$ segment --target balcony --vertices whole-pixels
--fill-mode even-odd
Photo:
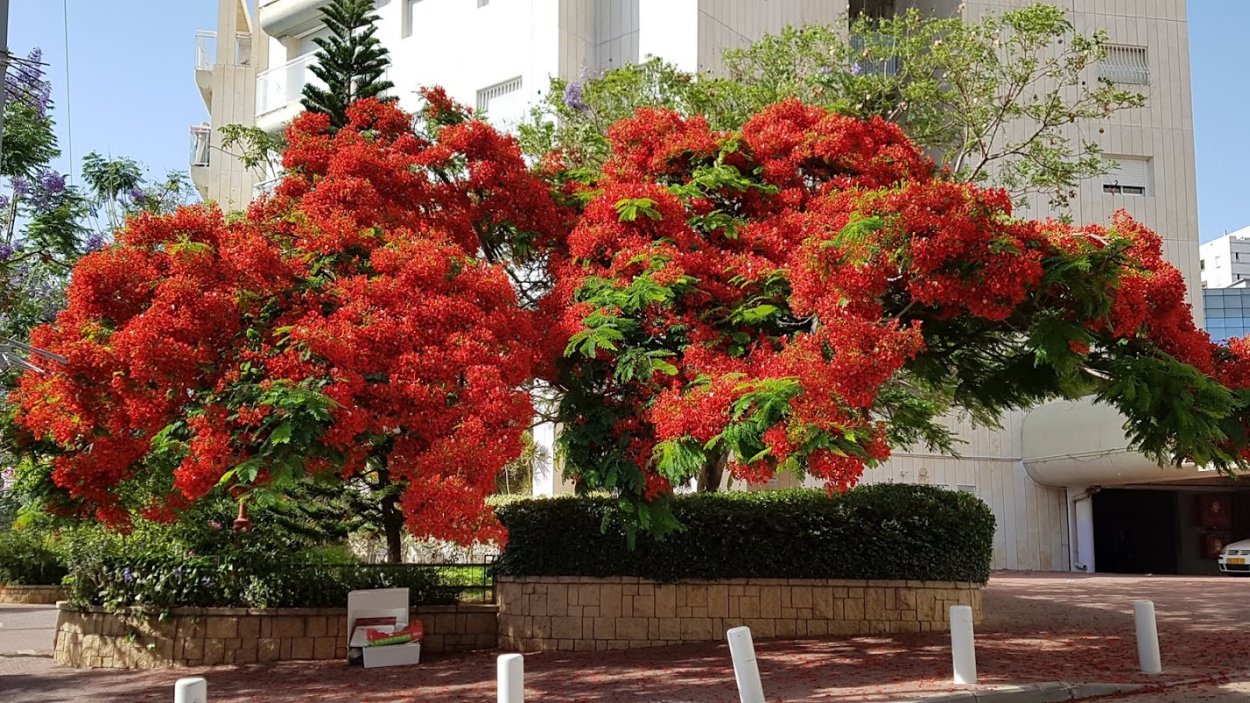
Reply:
[[[271,178],[255,183],[252,190],[252,197],[254,200],[264,196],[272,194],[276,188],[282,181],[282,176]]]
[[[211,161],[211,139],[212,131],[209,124],[200,124],[190,126],[190,149],[189,160],[191,180],[203,198],[207,198],[210,185],[212,180],[209,169]]]
[[[321,86],[321,81],[311,72],[310,67],[315,59],[315,55],[310,53],[282,65],[260,73],[257,78],[256,103],[256,125],[268,132],[275,132],[284,128],[303,109],[300,100],[304,85],[310,82]]]
[[[320,23],[320,9],[329,4],[329,0],[258,0],[258,17],[261,27],[267,35],[278,38],[302,34],[317,27]]]
[[[195,60],[196,82],[206,103],[211,111],[212,77],[214,66],[218,63],[217,48],[217,32],[201,30],[195,33]],[[251,64],[252,56],[252,37],[249,33],[241,32],[235,35],[232,54],[228,59],[232,65],[246,66]]]
[[[189,164],[193,167],[205,167],[210,165],[211,133],[211,127],[207,124],[200,124],[190,126],[191,148]]]

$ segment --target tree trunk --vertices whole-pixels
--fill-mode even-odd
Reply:
[[[402,550],[402,539],[403,517],[397,506],[397,498],[389,496],[382,501],[383,524],[387,542],[387,561],[392,564],[401,563],[403,559]]]
[[[728,462],[728,454],[723,451],[718,451],[710,457],[696,481],[696,492],[710,493],[719,491],[725,469]]]
[[[387,540],[387,562],[394,564],[401,563],[403,559],[402,548],[402,533],[404,520],[401,512],[398,507],[398,496],[393,493],[388,469],[381,467],[378,471],[378,486],[383,495],[380,504],[383,530]]]

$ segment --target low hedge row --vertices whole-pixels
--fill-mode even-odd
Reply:
[[[0,585],[59,585],[67,572],[63,556],[59,554],[51,547],[47,538],[43,535],[25,530],[20,531],[4,530],[0,532]]]
[[[440,588],[440,577],[436,571],[416,565],[329,564],[295,563],[250,558],[178,557],[145,555],[129,556],[110,555],[75,564],[68,582],[70,600],[75,603],[97,605],[112,609],[135,607],[151,610],[167,610],[177,607],[239,607],[262,608],[304,607],[343,607],[351,590],[402,587],[410,589],[410,601],[413,605],[455,603],[455,592]]]
[[[816,489],[683,495],[673,498],[673,513],[685,529],[662,540],[639,534],[634,549],[629,550],[615,500],[607,497],[567,497],[506,502],[496,509],[510,536],[497,568],[499,574],[519,576],[635,576],[661,581],[688,579],[786,578],[897,579],[984,582],[988,579],[995,520],[987,505],[972,495],[928,486],[898,484],[861,485],[843,495],[831,497]]]

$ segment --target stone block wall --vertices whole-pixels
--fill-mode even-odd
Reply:
[[[754,638],[789,638],[882,633],[922,632],[947,629],[951,605],[971,605],[978,622],[981,616],[981,585],[972,583],[907,581],[748,579],[662,583],[631,577],[596,578],[578,577],[502,577],[497,584],[500,648],[516,651],[588,651],[626,649],[723,640],[728,629],[740,625],[750,626]]]
[[[264,610],[233,608],[180,608],[163,619],[154,614],[138,613],[112,614],[98,608],[76,609],[61,603],[53,658],[58,664],[84,668],[153,668],[176,665],[197,666],[311,659],[324,660],[345,658],[347,647],[347,617],[345,608],[309,608]],[[446,606],[423,606],[412,609],[411,618],[422,620],[425,630],[423,653],[458,652],[497,646],[497,608],[493,605],[462,604]]]
[[[67,589],[61,586],[49,585],[0,585],[0,603],[9,604],[53,604],[67,598]]]

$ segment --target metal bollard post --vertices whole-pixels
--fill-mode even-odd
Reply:
[[[174,688],[174,703],[207,703],[207,680],[199,676],[177,679]]]
[[[765,703],[760,676],[751,633],[748,627],[742,626],[728,630],[727,635],[733,663],[736,681],[741,703]]]
[[[958,684],[971,685],[977,683],[977,674],[975,652],[972,608],[968,606],[958,605],[950,608],[951,641],[954,673],[954,682]]]
[[[1158,674],[1162,672],[1161,660],[1154,604],[1149,600],[1135,600],[1134,605],[1134,611],[1140,668],[1142,672],[1149,674]]]
[[[498,703],[524,703],[524,693],[523,654],[506,654],[498,656],[497,663],[497,671]]]

